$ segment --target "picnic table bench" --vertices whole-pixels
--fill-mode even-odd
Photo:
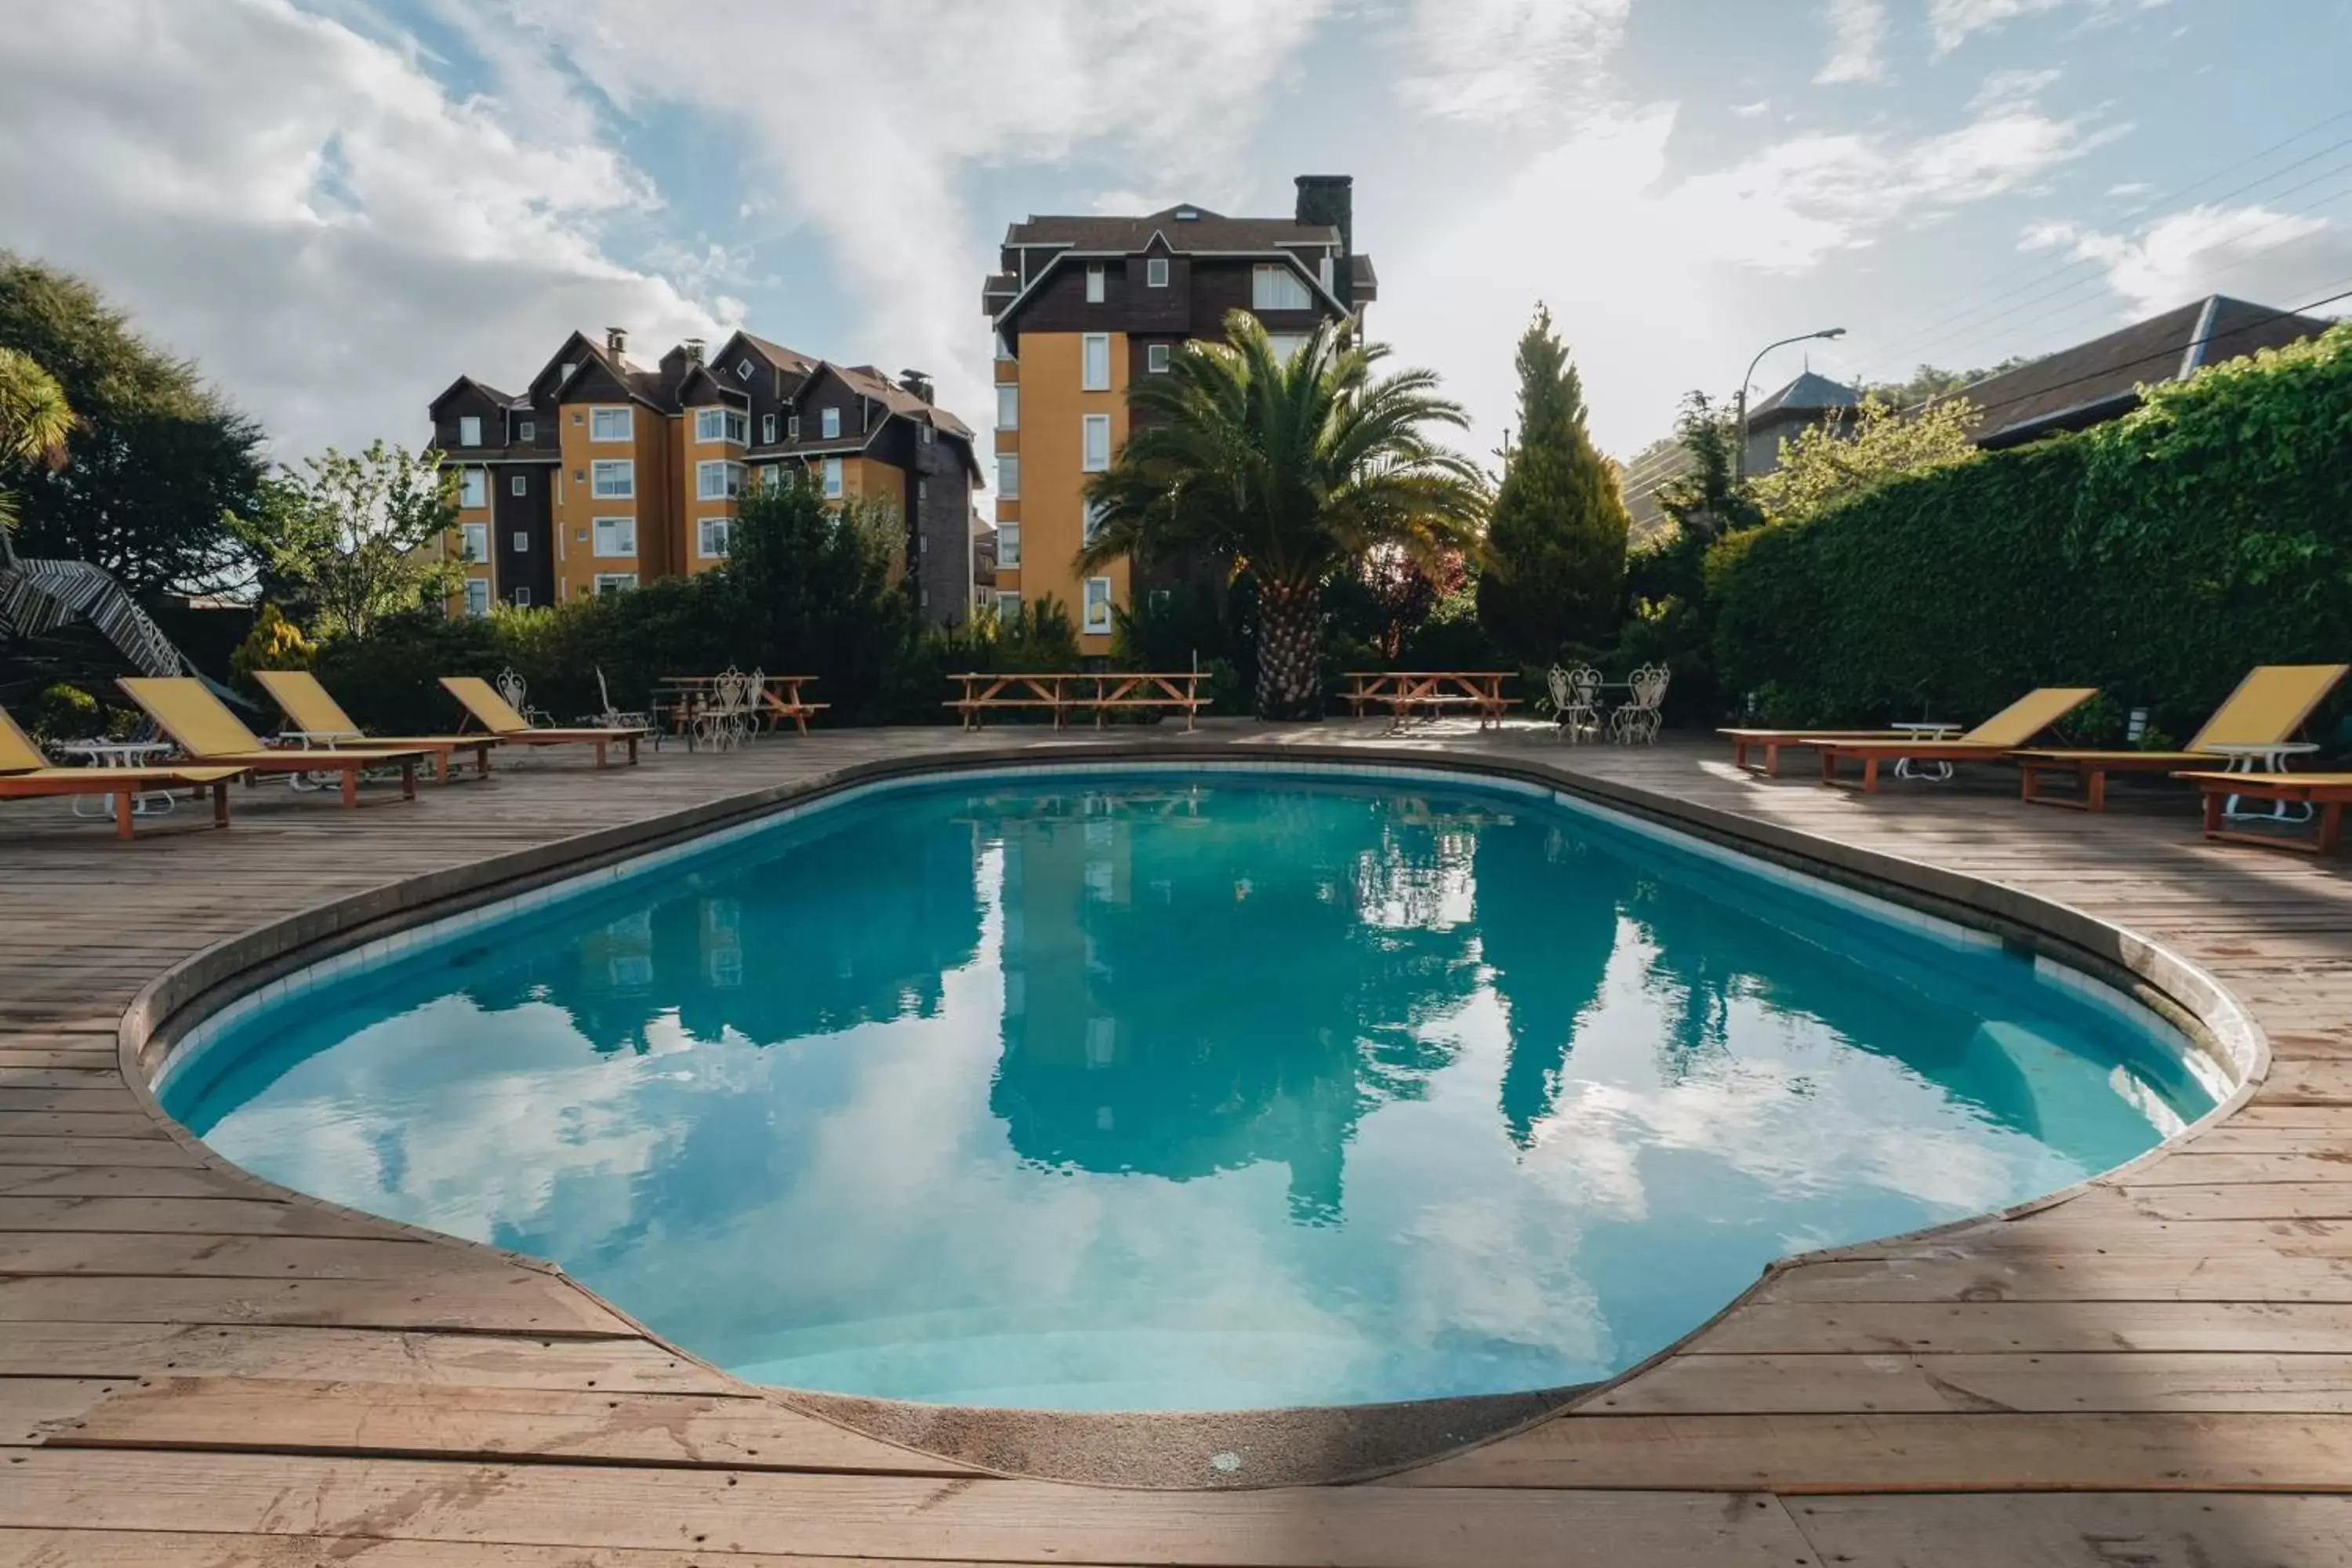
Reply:
[[[1349,688],[1342,694],[1353,715],[1360,716],[1368,706],[1384,706],[1391,711],[1392,731],[1404,729],[1415,717],[1429,719],[1449,710],[1472,709],[1477,712],[1481,730],[1500,724],[1520,700],[1503,696],[1501,682],[1517,675],[1516,671],[1449,670],[1445,671],[1344,671]]]
[[[723,676],[665,677],[657,683],[655,700],[656,713],[668,721],[675,731],[692,742],[695,722],[711,700]],[[830,705],[804,698],[803,688],[821,678],[800,675],[763,676],[759,697],[760,713],[771,732],[784,721],[793,722],[799,733],[807,733],[807,721]]]
[[[1187,731],[1193,731],[1198,711],[1209,700],[1198,690],[1202,672],[967,672],[948,677],[962,685],[961,693],[942,704],[957,710],[966,730],[981,729],[988,710],[1041,710],[1051,713],[1055,729],[1065,728],[1072,711],[1091,710],[1098,728],[1114,710],[1181,711]]]

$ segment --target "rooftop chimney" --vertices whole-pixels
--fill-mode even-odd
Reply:
[[[1352,175],[1297,175],[1295,221],[1303,226],[1325,226],[1336,227],[1339,237],[1339,252],[1334,270],[1333,289],[1340,300],[1353,307],[1349,258],[1352,254]]]
[[[622,354],[625,352],[626,330],[623,327],[608,326],[605,332],[605,339],[608,351],[616,355]]]
[[[932,403],[934,398],[934,390],[932,383],[927,373],[908,367],[899,373],[899,379],[902,386],[927,405]]]
[[[684,339],[683,347],[686,358],[691,363],[701,363],[705,359],[705,341],[698,336]]]

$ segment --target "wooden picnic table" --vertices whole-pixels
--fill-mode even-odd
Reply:
[[[1520,700],[1503,696],[1502,681],[1517,677],[1517,671],[1446,670],[1443,671],[1344,671],[1349,685],[1344,695],[1353,715],[1360,716],[1368,706],[1386,706],[1391,714],[1391,731],[1402,730],[1416,717],[1429,720],[1449,710],[1472,709],[1478,714],[1480,729],[1497,726]]]
[[[657,718],[667,714],[677,732],[691,740],[693,723],[720,678],[716,676],[662,677],[656,684],[654,701]],[[805,700],[801,689],[821,678],[803,675],[771,675],[762,677],[761,693],[762,711],[772,732],[781,721],[791,721],[802,735],[807,733],[807,720],[830,705]]]
[[[1198,689],[1204,672],[1195,670],[1170,672],[963,672],[948,677],[962,685],[961,694],[942,704],[957,710],[966,730],[980,729],[989,710],[1038,709],[1050,712],[1055,728],[1064,728],[1072,710],[1092,710],[1097,728],[1104,724],[1108,714],[1118,710],[1181,711],[1187,732],[1194,730],[1198,710],[1208,700]]]

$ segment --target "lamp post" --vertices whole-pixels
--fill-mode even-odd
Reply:
[[[1748,407],[1748,385],[1755,370],[1764,357],[1777,348],[1815,339],[1834,340],[1844,335],[1845,329],[1840,327],[1817,331],[1783,339],[1767,345],[1755,355],[1743,377],[1738,395],[1737,441],[1735,448],[1735,481],[1744,482],[1747,475]]]

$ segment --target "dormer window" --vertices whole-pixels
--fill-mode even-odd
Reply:
[[[795,414],[787,418],[787,440],[796,441],[800,439],[800,417]]]
[[[1086,301],[1090,304],[1099,304],[1105,301],[1105,268],[1099,264],[1089,264],[1086,270]]]
[[[841,411],[836,407],[829,407],[823,410],[821,416],[822,437],[826,439],[835,439],[841,436]]]
[[[754,364],[748,357],[740,361],[736,368],[739,379],[749,382],[754,374]]]
[[[458,419],[458,443],[461,447],[473,447],[481,446],[481,418],[477,416],[464,416]]]
[[[1162,257],[1150,257],[1146,261],[1146,287],[1157,289],[1168,287],[1170,271],[1168,258]]]
[[[559,381],[568,381],[572,376],[577,368],[578,362],[564,362],[561,367]]]
[[[529,419],[517,421],[516,429],[516,438],[520,441],[528,443],[535,440],[535,421]]]
[[[777,438],[778,416],[772,413],[762,416],[761,437],[762,444],[773,444]]]

